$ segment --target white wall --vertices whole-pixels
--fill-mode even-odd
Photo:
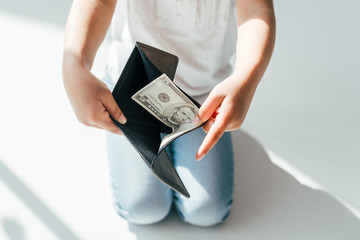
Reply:
[[[359,153],[360,139],[360,75],[359,71],[360,67],[360,2],[355,0],[337,1],[328,1],[322,0],[314,1],[306,0],[304,1],[275,1],[275,7],[277,18],[277,39],[275,51],[269,68],[259,87],[249,114],[243,128],[257,138],[260,142],[333,193],[342,198],[360,211],[360,157]]]

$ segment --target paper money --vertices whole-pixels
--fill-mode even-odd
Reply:
[[[199,122],[195,121],[197,113],[199,109],[186,95],[182,93],[170,79],[164,74],[154,80],[134,94],[131,98],[164,124],[172,128],[173,132],[164,138],[168,141],[186,132],[199,126]]]

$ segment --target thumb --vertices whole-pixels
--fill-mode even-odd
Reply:
[[[216,94],[211,92],[209,96],[207,97],[205,101],[200,108],[197,115],[198,115],[200,122],[204,122],[208,120],[220,106],[224,98],[224,96],[220,96]]]
[[[101,100],[102,103],[106,110],[110,115],[111,117],[122,124],[124,124],[128,121],[127,120],[123,113],[120,109],[113,97],[111,93],[109,91],[109,93],[104,95]]]

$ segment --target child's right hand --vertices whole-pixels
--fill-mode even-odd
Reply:
[[[79,122],[87,126],[95,127],[109,131],[116,134],[122,134],[121,130],[116,126],[110,117],[111,116],[116,120],[122,124],[126,124],[126,119],[113,97],[111,92],[106,85],[92,74],[86,68],[72,64],[68,68],[64,67],[63,76],[64,85],[71,104]]]

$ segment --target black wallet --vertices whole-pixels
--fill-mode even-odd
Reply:
[[[188,192],[181,179],[175,169],[170,158],[164,148],[159,149],[161,141],[161,133],[169,133],[173,130],[164,124],[135,102],[131,97],[139,90],[164,73],[173,81],[177,66],[179,60],[177,56],[139,42],[137,42],[116,84],[112,94],[115,100],[127,119],[126,124],[122,125],[114,119],[112,119],[124,134],[143,159],[146,164],[161,181],[179,193],[188,198],[190,197]],[[198,108],[201,105],[180,89]]]

